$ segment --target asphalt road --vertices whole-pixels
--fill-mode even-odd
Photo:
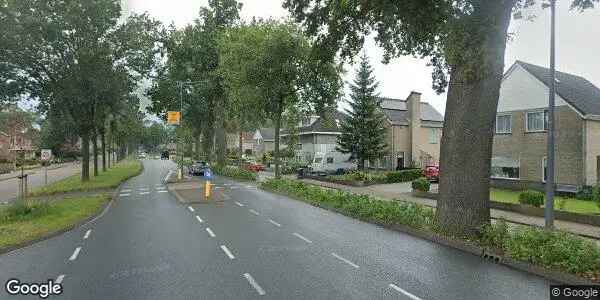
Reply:
[[[0,282],[4,283],[11,277],[26,282],[37,282],[60,278],[65,290],[60,298],[73,299],[371,299],[549,299],[549,282],[539,277],[485,261],[478,257],[410,236],[329,212],[295,200],[261,191],[250,185],[220,178],[215,179],[216,191],[227,195],[223,203],[183,205],[177,202],[165,189],[161,181],[174,166],[170,161],[146,161],[144,174],[128,181],[122,189],[119,197],[100,218],[75,230],[17,251],[0,256]],[[3,288],[0,299],[11,299]]]
[[[9,203],[15,200],[18,195],[19,183],[19,179],[15,178],[0,181],[0,205],[3,204]],[[49,169],[47,178],[48,184],[65,178],[80,173],[81,165],[79,164],[68,164],[64,166],[56,169]],[[30,192],[34,188],[45,185],[45,179],[44,168],[25,171],[28,173],[35,172],[32,174],[28,175],[28,188]],[[14,173],[15,175],[19,175],[21,173]]]

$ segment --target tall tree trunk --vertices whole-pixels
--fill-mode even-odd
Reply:
[[[239,166],[242,167],[243,158],[242,160],[243,152],[243,131],[240,130],[239,135],[238,154],[239,152]]]
[[[107,168],[106,153],[106,141],[105,132],[103,131],[100,132],[101,142],[102,160],[102,171],[105,172],[106,172]]]
[[[453,65],[451,61],[450,83],[447,98],[444,127],[441,146],[440,181],[439,187],[440,197],[437,206],[437,217],[440,227],[449,232],[470,235],[478,235],[482,226],[489,223],[490,217],[489,199],[490,169],[494,127],[501,81],[503,74],[506,36],[514,0],[505,1],[483,1],[465,22],[477,22],[485,19],[490,25],[482,26],[477,24],[462,27],[463,41],[472,54],[480,51],[481,57],[468,57]]]
[[[276,179],[281,177],[280,170],[280,132],[282,115],[283,103],[284,99],[280,99],[278,106],[278,107],[275,118],[275,138],[274,153],[275,171],[275,175]]]
[[[208,127],[210,128],[206,128],[203,132],[203,152],[205,153],[207,162],[208,161],[212,161],[212,153],[214,137],[214,132],[213,128]]]
[[[217,121],[216,136],[216,144],[217,164],[223,167],[226,163],[227,144],[226,137],[226,133],[223,122],[219,121],[218,123]]]
[[[92,136],[93,157],[93,167],[94,165],[93,172],[94,176],[98,176],[99,175],[98,164],[98,149],[97,136],[95,132]]]
[[[109,131],[107,138],[107,146],[108,144],[107,151],[107,167],[109,168],[111,167],[112,151],[112,131]]]
[[[84,132],[81,136],[81,147],[82,159],[81,166],[82,164],[81,178],[83,182],[89,181],[90,177],[89,167],[90,167],[89,163],[90,159],[89,146],[89,132]]]

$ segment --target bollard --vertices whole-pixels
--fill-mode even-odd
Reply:
[[[211,186],[210,181],[207,180],[205,183],[205,198],[208,200],[210,196],[210,188]]]

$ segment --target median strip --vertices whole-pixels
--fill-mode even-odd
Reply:
[[[412,299],[413,300],[422,300],[422,299],[414,295],[399,287],[393,284],[389,284],[389,288],[390,287],[395,290],[399,292]]]
[[[260,296],[265,295],[266,293],[249,273],[242,274],[247,280],[252,287],[257,291]]]
[[[220,247],[231,260],[235,259],[235,257],[225,245],[221,245]]]
[[[335,253],[331,253],[332,255],[333,256],[338,259],[352,266],[353,267],[358,269],[359,267],[359,266],[352,262],[347,259],[344,258],[340,256]]]
[[[312,241],[301,235],[295,232],[294,231],[293,235],[299,238],[308,243],[312,243]]]
[[[70,258],[68,259],[71,261],[72,261],[76,260],[81,250],[81,247],[77,247],[74,251]]]

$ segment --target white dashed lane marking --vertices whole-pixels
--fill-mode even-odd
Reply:
[[[206,230],[210,236],[214,238],[216,236],[212,230],[208,227],[207,226]]]
[[[146,195],[151,193],[149,192],[141,192],[138,194],[142,195]]]
[[[414,295],[399,287],[393,284],[389,284],[389,288],[390,287],[395,290],[403,294],[413,300],[422,300],[422,299]]]
[[[249,273],[242,274],[247,280],[252,287],[257,291],[260,296],[267,294],[265,292],[255,280]]]
[[[252,209],[249,210],[249,211],[254,214],[258,216],[259,215],[260,215],[258,212]]]
[[[74,251],[70,258],[68,259],[71,261],[72,261],[76,260],[81,250],[81,247],[77,247]]]
[[[340,256],[335,253],[331,253],[332,255],[333,256],[338,259],[352,266],[353,267],[358,269],[359,267],[359,266],[352,262],[347,259],[344,258]]]
[[[295,232],[294,231],[293,235],[303,240],[308,243],[312,243],[312,241],[301,235]]]
[[[89,231],[88,229],[83,238],[84,239],[88,239],[91,233],[91,228]]]
[[[192,212],[194,212],[195,211],[193,207],[189,206],[188,205],[188,209]]]
[[[236,201],[235,204],[241,207],[242,207],[245,205],[241,203]]]
[[[235,257],[231,252],[225,245],[222,245],[220,246],[221,248],[229,258],[229,259],[233,260]]]
[[[119,195],[121,197],[127,197],[131,195],[132,194],[127,193],[124,193]]]
[[[199,216],[195,216],[198,221],[198,222],[203,223],[203,221]]]
[[[271,219],[269,219],[269,222],[274,225],[278,227],[282,227],[280,226],[282,225],[276,222]]]
[[[62,283],[65,277],[65,276],[66,275],[62,274],[60,275],[56,278],[55,283],[60,284]]]

